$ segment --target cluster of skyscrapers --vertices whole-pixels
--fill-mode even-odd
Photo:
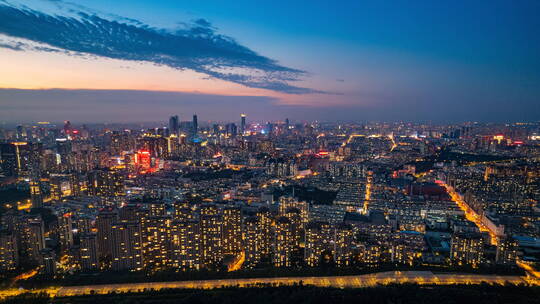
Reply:
[[[344,267],[374,270],[384,265],[404,267],[472,268],[501,267],[514,270],[517,264],[539,260],[540,221],[539,126],[532,124],[493,127],[475,124],[439,126],[416,124],[381,124],[292,123],[288,120],[260,123],[248,121],[243,113],[237,123],[199,123],[196,114],[191,121],[180,121],[179,116],[171,116],[167,126],[75,126],[67,121],[60,127],[45,123],[0,130],[1,207],[0,224],[0,270],[14,274],[34,269],[41,273],[63,277],[79,273],[109,271],[233,271],[241,269]]]

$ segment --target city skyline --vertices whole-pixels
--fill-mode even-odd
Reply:
[[[381,3],[377,1],[349,2],[334,6],[323,2],[270,3],[254,4],[247,1],[228,3],[173,2],[117,1],[112,5],[104,1],[22,1],[2,0],[0,4],[0,58],[3,68],[0,78],[0,122],[15,123],[38,121],[121,122],[158,121],[172,113],[187,116],[197,112],[203,121],[237,120],[238,113],[246,113],[250,119],[261,121],[289,118],[300,121],[425,121],[439,123],[472,121],[489,122],[536,121],[540,115],[540,62],[537,55],[540,51],[538,11],[540,6],[536,1],[509,2],[505,1],[436,3],[426,1]]]
[[[339,123],[253,122],[243,113],[236,122],[202,124],[197,114],[186,117],[172,113],[168,120],[157,127],[127,124],[79,126],[68,121],[56,125],[43,122],[31,127],[21,125],[0,128],[0,280],[8,288],[0,288],[0,299],[27,295],[33,286],[48,296],[70,297],[128,291],[140,293],[147,288],[218,288],[225,285],[279,284],[292,285],[302,281],[311,285],[359,288],[391,283],[423,285],[494,284],[538,285],[540,169],[540,122],[507,124]]]
[[[540,0],[437,1],[429,0],[261,1],[183,0],[0,0],[0,303],[258,303],[428,303],[537,303],[540,293]]]

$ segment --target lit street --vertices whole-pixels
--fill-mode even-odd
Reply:
[[[483,282],[491,284],[501,284],[510,283],[517,284],[526,283],[523,277],[515,276],[482,275],[470,274],[437,274],[427,271],[411,271],[401,272],[398,271],[394,272],[385,272],[354,276],[310,277],[290,277],[235,279],[167,282],[155,282],[78,286],[62,287],[56,291],[51,292],[57,296],[72,296],[89,294],[93,292],[103,294],[113,292],[137,292],[146,289],[183,288],[200,288],[204,289],[215,288],[226,286],[235,286],[246,287],[257,284],[266,284],[289,285],[301,283],[305,285],[312,285],[320,287],[353,288],[375,286],[379,284],[390,284],[395,283],[402,284],[406,283],[427,284],[447,285],[458,284],[479,284]]]

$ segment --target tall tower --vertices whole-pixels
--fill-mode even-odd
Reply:
[[[178,135],[179,127],[179,117],[178,115],[174,115],[169,118],[169,129],[170,135]]]
[[[141,230],[140,226],[138,222],[125,222],[121,223],[117,223],[112,226],[112,269],[117,271],[120,270],[141,270],[143,266],[143,262]]]
[[[246,129],[246,114],[241,114],[241,119],[240,130],[242,137],[245,133]]]
[[[58,232],[62,251],[65,252],[73,246],[73,227],[72,222],[71,213],[63,213],[58,216]]]
[[[110,258],[112,255],[112,245],[113,247],[112,238],[112,227],[117,219],[117,214],[112,210],[104,209],[106,210],[100,210],[96,219],[97,237],[97,241],[99,257],[106,257]]]
[[[174,221],[171,230],[171,247],[170,251],[171,257],[171,264],[173,267],[177,267],[181,269],[200,269],[200,260],[201,256],[200,251],[200,243],[201,239],[199,221],[192,219],[187,219],[185,220]]]
[[[17,143],[4,143],[0,145],[0,168],[5,176],[16,176],[20,170],[20,164],[21,164],[19,151]]]
[[[17,241],[17,237],[15,233],[16,232],[3,230],[0,233],[0,271],[7,271],[14,270],[18,267],[19,259]]]
[[[230,255],[239,256],[243,250],[242,245],[242,218],[241,209],[236,207],[226,207],[223,211],[223,228],[222,235],[223,255]]]
[[[66,121],[64,121],[64,126],[63,130],[66,137],[70,134],[72,130],[72,126],[70,121],[68,120]]]
[[[41,144],[33,143],[29,145],[29,158],[30,182],[29,180],[32,208],[38,208],[43,207],[43,198],[40,185],[41,173],[40,167],[41,159],[41,153],[42,149]]]
[[[44,224],[41,216],[34,217],[30,216],[24,218],[21,222],[21,244],[23,251],[27,258],[34,263],[39,263],[41,258],[40,251],[44,249],[45,247],[44,228]]]
[[[66,138],[57,138],[56,141],[56,150],[58,154],[59,156],[60,154],[60,162],[63,169],[65,170],[69,169],[69,161],[68,161],[70,153],[72,152],[71,141],[70,141]]]
[[[98,244],[96,234],[90,233],[85,233],[80,236],[80,262],[82,270],[93,270],[98,269],[99,265],[98,260]]]
[[[193,132],[195,134],[197,134],[198,130],[198,119],[196,113],[195,115],[194,113],[192,122]]]
[[[39,179],[36,175],[32,175],[29,182],[30,186],[30,190],[31,198],[32,208],[39,208],[43,207],[43,198],[41,192]]]
[[[291,266],[292,240],[292,226],[290,220],[286,217],[282,216],[276,220],[275,229],[275,241],[274,248],[273,263],[275,267],[289,267]]]
[[[271,136],[273,132],[274,126],[271,122],[267,122],[267,126],[266,127],[267,131],[267,135],[270,137]]]

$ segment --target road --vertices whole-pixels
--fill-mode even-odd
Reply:
[[[321,287],[351,288],[368,287],[394,283],[401,284],[408,283],[438,285],[469,284],[479,284],[483,283],[494,284],[525,284],[540,285],[538,281],[532,280],[526,277],[454,273],[436,274],[429,271],[392,271],[369,274],[348,276],[304,277],[251,278],[241,279],[204,280],[190,281],[156,282],[109,284],[75,286],[53,287],[45,289],[26,290],[22,289],[14,289],[0,290],[0,299],[28,292],[45,292],[52,296],[62,297],[69,296],[77,296],[93,294],[106,294],[112,292],[140,292],[146,289],[152,289],[156,290],[172,288],[207,289],[234,286],[247,287],[260,284],[291,285],[301,283]]]
[[[485,231],[489,233],[491,237],[492,245],[497,245],[498,241],[498,237],[495,231],[492,231],[481,222],[481,218],[461,197],[452,187],[445,183],[441,183],[442,186],[445,187],[452,200],[465,212],[465,215],[468,220],[476,224],[480,231]],[[518,260],[517,265],[524,270],[527,274],[536,279],[540,279],[540,271],[536,270],[532,266],[525,262]]]
[[[225,286],[235,286],[246,287],[258,284],[277,284],[290,285],[301,282],[305,285],[312,285],[322,287],[334,287],[341,288],[366,287],[375,286],[379,284],[406,283],[448,285],[457,284],[478,284],[485,282],[492,284],[500,284],[509,283],[516,284],[527,283],[525,278],[517,276],[482,275],[474,274],[435,274],[429,271],[407,271],[405,272],[394,271],[352,276],[305,277],[252,278],[248,279],[232,279],[188,281],[135,283],[77,286],[61,287],[50,294],[57,296],[70,296],[85,295],[93,293],[104,294],[112,292],[139,292],[145,289],[153,289],[157,290],[167,288],[193,288],[206,289],[217,288]]]
[[[449,185],[445,183],[440,183],[447,191],[451,198],[458,206],[458,207],[464,211],[466,219],[474,223],[478,227],[480,231],[487,232],[490,234],[492,245],[497,245],[498,237],[495,231],[491,230],[483,224],[481,220],[481,216],[474,211],[462,198],[460,194],[459,194]]]

